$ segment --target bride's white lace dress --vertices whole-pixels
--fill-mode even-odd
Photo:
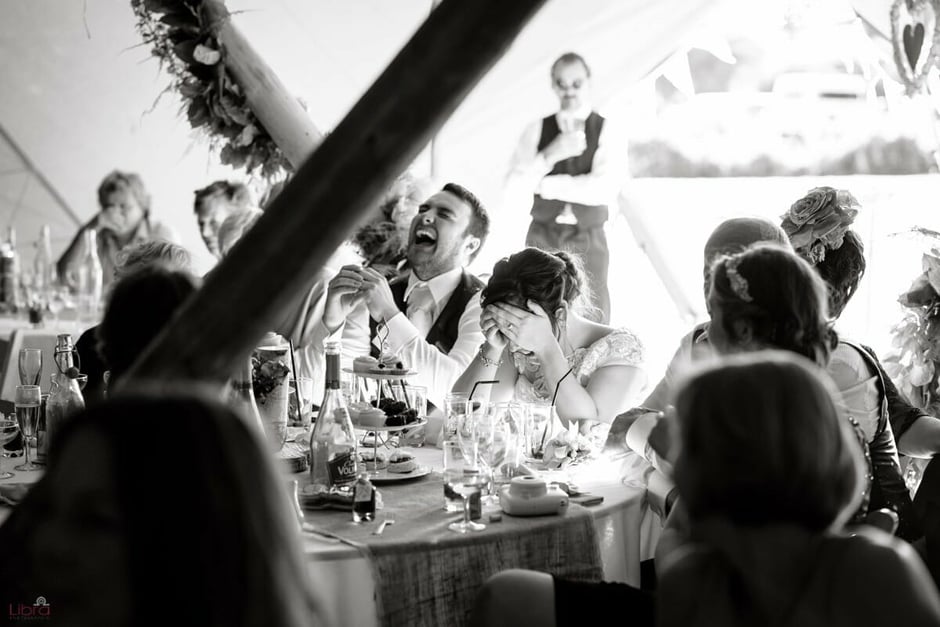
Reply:
[[[582,386],[587,386],[593,373],[602,367],[611,366],[625,366],[642,367],[644,363],[644,348],[638,337],[630,329],[620,328],[613,331],[586,347],[576,349],[567,356],[569,366],[572,370],[570,376],[575,377]],[[540,364],[533,356],[514,353],[512,355],[519,375],[515,383],[514,394],[515,400],[523,402],[551,402],[556,381],[547,382],[543,376]]]

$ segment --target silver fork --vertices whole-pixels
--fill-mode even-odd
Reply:
[[[372,533],[375,535],[381,535],[384,531],[386,526],[394,524],[395,520],[394,515],[386,515],[375,531]]]

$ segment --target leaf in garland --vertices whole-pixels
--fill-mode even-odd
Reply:
[[[191,79],[186,79],[180,83],[178,88],[182,96],[189,98],[201,97],[205,92],[205,88],[203,84],[198,81]]]
[[[180,2],[177,0],[143,0],[144,7],[149,11],[157,13],[172,13],[180,10]]]
[[[204,98],[193,98],[187,108],[187,116],[192,127],[197,128],[206,123],[209,119],[209,109]]]
[[[178,29],[198,37],[201,31],[199,21],[191,12],[185,10],[165,14],[159,20],[159,22],[173,29]]]
[[[220,104],[229,118],[239,125],[246,126],[250,124],[250,114],[246,111],[244,107],[239,105],[229,94],[223,94],[219,99]]]
[[[188,38],[184,41],[180,41],[173,46],[175,54],[183,61],[189,65],[194,65],[197,63],[193,55],[197,42],[195,39]]]

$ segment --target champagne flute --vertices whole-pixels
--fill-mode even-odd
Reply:
[[[16,470],[29,471],[39,470],[43,467],[33,463],[30,459],[30,440],[36,434],[41,406],[41,393],[39,385],[18,385],[15,389],[14,407],[19,428],[23,436],[24,448],[26,462],[15,467]]]
[[[37,348],[22,348],[19,352],[18,360],[19,376],[21,385],[39,385],[41,378],[43,366],[43,357],[42,350]]]
[[[4,418],[0,415],[0,447],[1,447],[13,440],[19,432],[19,428],[15,419]],[[0,479],[6,479],[11,478],[15,475],[10,471],[2,472],[2,456],[0,456]]]

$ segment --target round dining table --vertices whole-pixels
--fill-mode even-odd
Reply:
[[[615,463],[589,462],[572,469],[565,478],[600,503],[584,506],[572,501],[564,515],[521,517],[506,515],[496,505],[484,506],[481,521],[487,526],[483,531],[461,534],[447,528],[463,514],[444,510],[442,451],[434,446],[410,449],[419,465],[430,470],[425,476],[377,485],[382,505],[372,522],[354,523],[350,511],[326,509],[303,509],[302,544],[316,595],[334,625],[369,626],[464,625],[482,583],[493,574],[509,568],[528,568],[571,579],[617,581],[639,586],[640,561],[651,556],[662,522],[646,505],[646,488],[622,483]],[[13,478],[0,481],[0,521],[5,518],[26,487],[40,478],[42,473],[16,471]],[[284,467],[285,482],[297,481],[301,494],[309,481],[309,472],[291,473]],[[4,459],[3,469],[10,469],[22,459]],[[383,521],[390,521],[380,534],[376,534]]]

